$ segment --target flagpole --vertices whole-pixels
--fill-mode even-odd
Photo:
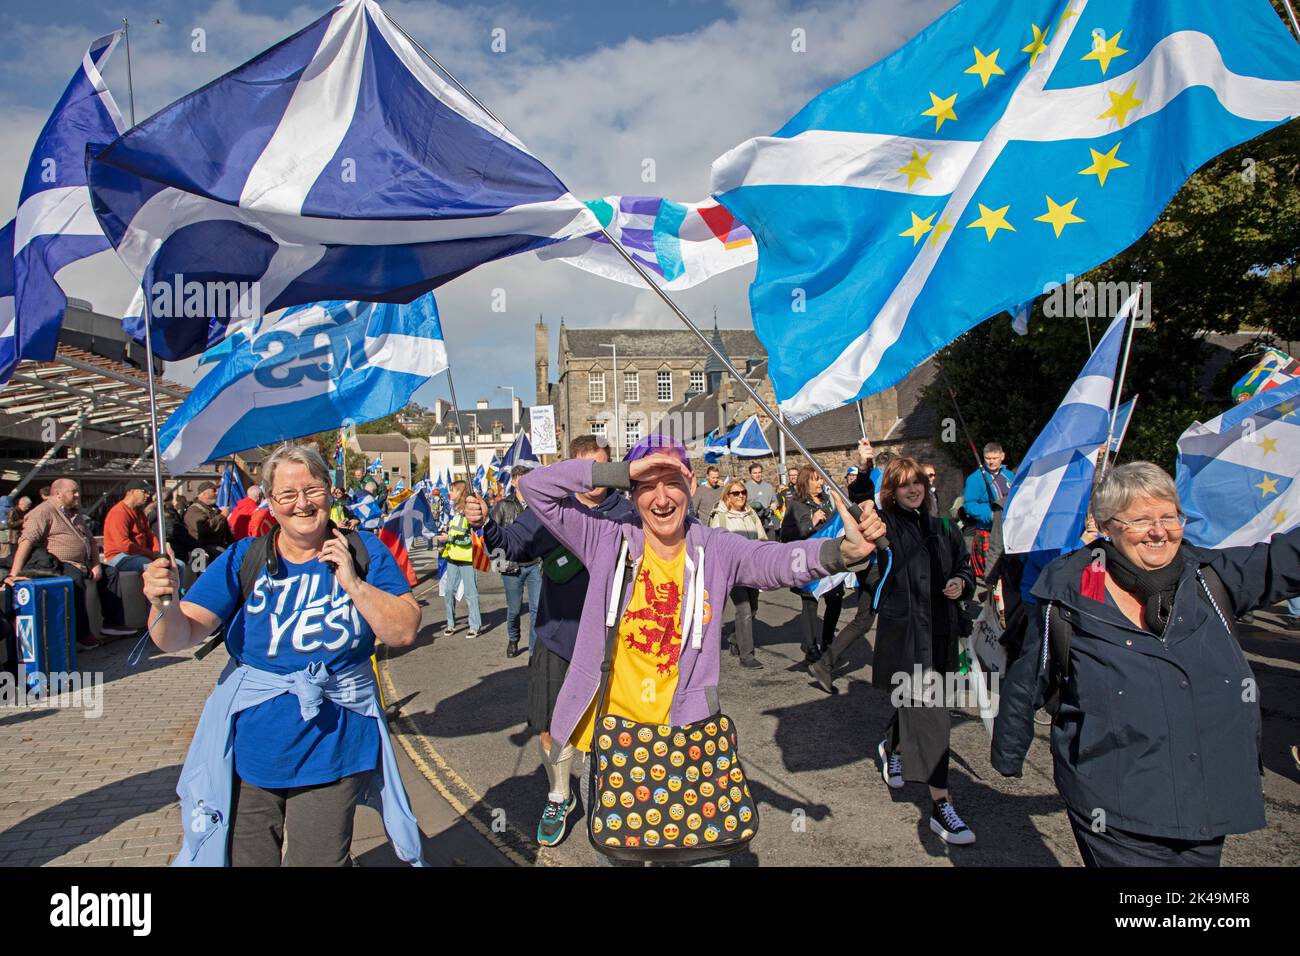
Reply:
[[[821,476],[827,486],[838,494],[852,514],[857,515],[858,511],[840,485],[823,467],[798,438],[791,427],[771,408],[758,392],[734,366],[728,357],[715,347],[710,340],[693,321],[653,279],[644,268],[604,226],[600,226],[600,231],[613,248],[627,263],[650,290],[657,295],[676,316],[725,367],[734,381],[738,381],[754,402],[777,426],[780,431],[808,461]],[[394,19],[386,13],[389,22],[468,98],[491,119],[505,129],[506,125],[484,104]]]
[[[960,425],[975,459],[978,471],[982,476],[991,504],[995,499],[993,488],[985,467],[962,415],[951,380],[942,364],[936,363],[952,402]]]
[[[860,426],[862,438],[866,441],[868,438],[867,431],[865,427],[865,422],[861,406],[860,400],[855,400],[854,404]]]
[[[465,469],[466,480],[472,490],[473,487],[471,477],[467,447],[465,442],[464,431],[460,418],[460,412],[449,361],[446,370],[451,401],[455,418],[457,434],[462,453],[462,462]]]
[[[143,298],[143,319],[146,356],[146,369],[152,466],[155,486],[156,516],[159,552],[166,555],[167,548],[162,479],[158,433],[157,407],[155,389],[155,369],[151,335],[151,318],[150,297],[147,293]],[[136,124],[133,87],[133,77],[130,53],[129,24],[127,18],[123,18],[123,35],[127,60],[128,98],[130,119],[133,128]],[[160,601],[164,607],[171,603],[171,597],[165,594]]]
[[[1291,0],[1283,0],[1285,6],[1296,34],[1298,40],[1300,40],[1300,22],[1297,21],[1296,15],[1292,6]]]
[[[1110,452],[1110,445],[1113,437],[1130,355],[1139,307],[1141,302],[1142,286],[1138,283],[1138,298],[1134,301],[1129,319],[1130,319],[1129,333],[1114,396],[1106,444],[1104,448],[1103,471],[1109,471],[1111,461]]]

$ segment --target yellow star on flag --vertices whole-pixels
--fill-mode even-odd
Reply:
[[[946,99],[939,98],[933,91],[929,93],[932,100],[932,107],[920,115],[936,117],[935,131],[938,132],[945,120],[955,120],[959,119],[953,109],[958,94],[954,94]]]
[[[1067,19],[1080,16],[1078,12],[1074,10],[1068,5],[1060,18],[1057,25],[1058,32]]]
[[[1041,216],[1035,217],[1035,221],[1046,222],[1053,226],[1057,238],[1059,239],[1065,226],[1069,224],[1086,222],[1081,218],[1073,214],[1073,209],[1078,197],[1063,205],[1058,205],[1049,195],[1045,197],[1048,205],[1048,212]]]
[[[1090,148],[1093,162],[1091,166],[1081,171],[1079,175],[1097,175],[1101,186],[1104,187],[1109,172],[1116,169],[1127,167],[1131,164],[1116,159],[1116,154],[1121,143],[1117,142],[1109,152],[1104,154]]]
[[[1279,526],[1285,522],[1289,515],[1289,513],[1284,510],[1279,510],[1274,517],[1275,524]]]
[[[1297,414],[1293,402],[1287,402],[1279,405],[1277,410],[1280,414],[1280,419],[1284,420]]]
[[[1128,113],[1140,106],[1144,101],[1138,99],[1133,95],[1136,85],[1135,80],[1125,92],[1119,93],[1107,90],[1107,94],[1111,101],[1111,107],[1096,118],[1100,119],[1116,118],[1120,128],[1124,126]]]
[[[928,172],[927,165],[928,160],[933,154],[928,152],[923,156],[919,155],[918,150],[913,146],[911,159],[907,164],[895,171],[901,174],[905,174],[908,178],[907,188],[910,191],[917,178],[933,179]]]
[[[1261,482],[1253,487],[1259,488],[1264,496],[1271,494],[1277,494],[1277,478],[1264,478]]]
[[[1119,47],[1118,43],[1122,35],[1121,30],[1108,40],[1098,37],[1093,50],[1081,59],[1086,60],[1094,60],[1098,62],[1104,76],[1112,59],[1126,54],[1128,50]]]
[[[1277,439],[1272,437],[1259,438],[1259,444],[1264,454],[1273,453],[1277,453]]]
[[[925,219],[921,219],[915,212],[911,213],[912,221],[912,225],[910,229],[899,234],[900,237],[908,237],[913,238],[914,246],[918,244],[925,234],[933,228],[932,223],[936,214],[932,214]]]
[[[937,246],[942,235],[948,231],[952,230],[954,227],[946,222],[946,213],[935,226],[928,242],[932,247]]]
[[[1050,25],[1047,30],[1043,31],[1035,24],[1031,24],[1034,34],[1034,40],[1028,45],[1022,49],[1022,52],[1030,53],[1031,68],[1034,65],[1038,56],[1046,51],[1047,47],[1047,37],[1050,32]]]
[[[979,207],[981,214],[979,218],[965,228],[982,228],[986,230],[987,239],[990,243],[996,232],[1002,229],[1016,231],[1014,227],[1006,221],[1005,215],[1009,209],[1009,204],[997,210],[993,210],[981,203]]]
[[[994,50],[992,54],[985,56],[977,47],[973,47],[976,60],[975,64],[963,72],[967,74],[976,74],[981,78],[983,87],[987,87],[988,81],[992,75],[1005,75],[1005,71],[997,65],[996,61],[1001,49]]]

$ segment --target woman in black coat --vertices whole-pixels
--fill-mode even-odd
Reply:
[[[891,546],[877,591],[876,640],[873,659],[873,686],[889,691],[895,708],[885,738],[878,746],[882,777],[891,788],[902,788],[905,780],[928,783],[932,800],[930,827],[945,842],[958,845],[972,844],[976,837],[953,808],[948,789],[950,724],[949,702],[943,692],[945,676],[956,672],[961,625],[958,602],[974,593],[974,578],[967,549],[959,533],[930,512],[928,482],[921,466],[911,458],[898,458],[889,463],[882,476],[880,497]]]
[[[835,504],[824,490],[824,480],[814,468],[806,465],[799,471],[795,486],[795,495],[788,504],[781,528],[781,541],[787,542],[807,539],[836,514]],[[818,638],[817,606],[819,600],[802,589],[794,589],[801,599],[802,648],[805,654],[805,662],[811,667],[828,648],[834,636],[841,610],[844,592],[840,584],[824,594],[826,609]]]
[[[1044,703],[1054,712],[1051,740],[1055,779],[1086,866],[1218,866],[1226,834],[1247,832],[1265,827],[1259,743],[1261,723],[1257,685],[1234,632],[1234,617],[1300,593],[1300,527],[1249,547],[1199,548],[1183,542],[1184,518],[1174,480],[1154,463],[1134,462],[1114,468],[1092,493],[1091,510],[1103,538],[1046,566],[1033,585],[1029,626],[1020,654],[1003,677],[992,745],[992,766],[1003,775],[1019,775],[1034,733],[1033,714]]]

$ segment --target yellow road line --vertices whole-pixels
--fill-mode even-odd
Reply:
[[[455,810],[505,857],[517,866],[556,865],[548,856],[539,852],[533,860],[521,853],[501,836],[490,824],[483,821],[473,808],[487,806],[482,796],[451,767],[445,759],[418,730],[407,716],[399,714],[397,721],[402,733],[394,735],[415,765],[435,789]],[[402,698],[393,680],[389,666],[388,651],[386,647],[380,670],[383,682],[387,686],[389,698],[396,701]],[[504,826],[518,845],[528,846],[534,842],[507,820]],[[468,806],[444,781],[444,777],[469,800]],[[414,742],[429,755],[429,761],[418,750]]]

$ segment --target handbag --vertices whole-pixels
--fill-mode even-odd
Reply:
[[[589,840],[596,849],[612,859],[645,862],[693,863],[724,856],[747,845],[758,832],[758,813],[739,756],[735,723],[720,712],[703,720],[682,726],[638,722],[604,710],[625,603],[626,591],[608,629],[590,756],[590,807],[587,814]]]
[[[583,565],[566,547],[560,545],[547,554],[542,560],[542,573],[551,582],[557,584],[566,584],[584,570]]]

